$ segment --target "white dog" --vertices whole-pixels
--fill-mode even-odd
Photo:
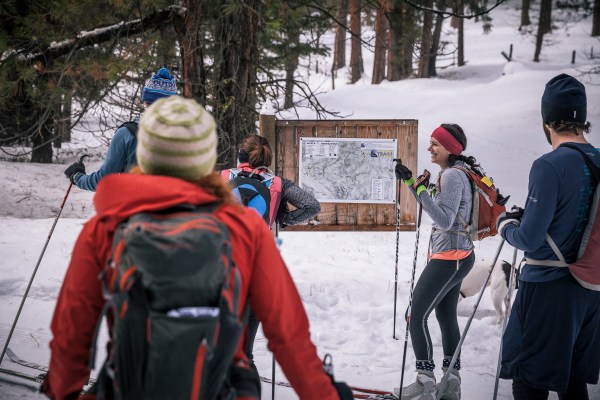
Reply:
[[[497,323],[501,323],[504,317],[505,309],[505,300],[507,295],[511,269],[511,264],[505,261],[503,261],[495,265],[488,283],[492,302],[496,311]],[[461,287],[461,295],[459,299],[473,296],[479,293],[489,273],[491,267],[491,263],[481,259],[481,261],[476,261],[472,269],[462,282]],[[513,294],[518,285],[518,268],[513,279]]]

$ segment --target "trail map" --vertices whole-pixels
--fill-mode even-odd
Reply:
[[[318,138],[300,137],[299,169],[299,186],[313,194],[320,202],[351,203],[378,203],[393,204],[396,200],[394,165],[393,159],[397,156],[397,139],[366,139]]]

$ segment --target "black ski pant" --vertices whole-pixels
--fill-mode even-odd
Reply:
[[[516,377],[513,381],[512,387],[514,400],[547,400],[549,396],[549,390],[535,388],[523,382],[520,378]],[[570,382],[566,393],[558,393],[559,400],[589,400],[587,385],[585,382]]]
[[[469,256],[461,260],[447,260],[433,259],[429,261],[418,280],[413,292],[412,306],[409,317],[410,318],[409,327],[413,348],[417,361],[433,360],[433,349],[427,323],[430,313],[434,310],[441,330],[443,351],[445,356],[452,356],[457,347],[460,340],[460,331],[457,318],[457,305],[462,281],[473,267],[475,256],[473,251]]]

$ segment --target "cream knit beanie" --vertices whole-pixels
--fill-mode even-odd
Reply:
[[[193,99],[187,99],[180,96],[172,96],[165,98],[159,99],[146,109],[140,120],[137,136],[137,148],[136,152],[138,164],[142,172],[146,174],[163,175],[181,178],[190,181],[194,181],[211,173],[215,166],[217,155],[217,141],[216,124],[211,114],[207,111]]]

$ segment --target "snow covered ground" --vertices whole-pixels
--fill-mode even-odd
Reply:
[[[541,129],[540,100],[546,81],[563,71],[578,77],[586,67],[600,61],[585,58],[593,45],[599,53],[600,41],[590,37],[591,17],[576,24],[557,24],[558,29],[547,39],[553,44],[543,47],[540,63],[533,63],[534,38],[518,32],[519,12],[514,1],[503,5],[492,12],[493,26],[490,34],[483,36],[481,24],[466,20],[466,66],[439,70],[440,77],[370,85],[370,53],[364,53],[366,74],[363,82],[346,86],[343,72],[338,75],[335,91],[328,91],[319,97],[323,104],[353,118],[410,118],[419,120],[419,170],[427,168],[434,173],[439,169],[430,163],[426,149],[431,131],[442,122],[456,122],[463,126],[469,139],[466,154],[476,156],[503,193],[512,195],[509,204],[523,205],[526,196],[528,171],[533,160],[550,150]],[[399,385],[405,326],[402,317],[397,319],[396,336],[400,340],[393,339],[394,273],[396,262],[396,233],[292,232],[281,231],[282,251],[301,294],[311,323],[311,333],[321,355],[332,353],[336,378],[356,385],[390,390]],[[60,158],[62,164],[44,165],[0,161],[0,346],[4,344],[30,277],[41,253],[68,186],[62,170],[76,158],[72,155]],[[21,357],[43,364],[48,362],[49,323],[74,242],[84,221],[93,214],[92,194],[75,188],[71,191],[41,263],[10,345]],[[462,357],[463,400],[492,399],[501,332],[490,297],[486,291],[463,346]],[[398,317],[407,307],[415,241],[415,232],[401,232],[399,236]],[[594,127],[587,139],[600,148],[600,76],[582,76],[588,95],[588,119]],[[255,355],[261,376],[271,376],[271,355],[266,349],[265,339],[260,331],[255,346]],[[44,396],[9,383],[1,379],[0,399],[38,399]],[[500,242],[496,237],[476,244],[475,251],[479,265],[488,266]],[[424,265],[431,221],[424,215],[418,254],[417,277]],[[430,324],[436,363],[441,364],[441,337],[433,315]],[[464,326],[473,307],[475,296],[459,303],[459,323]],[[409,343],[405,383],[413,380],[414,357]],[[277,386],[276,399],[289,400],[297,398],[291,389]],[[312,74],[309,82],[327,90],[330,78]],[[500,381],[499,399],[512,399],[509,381]],[[513,62],[507,63],[500,53],[514,45]],[[444,39],[456,42],[456,32],[445,24]],[[1,367],[30,372],[5,358]],[[513,249],[505,245],[500,258],[510,261]],[[600,399],[600,386],[590,386],[591,399]],[[86,163],[89,172],[100,166],[101,158]],[[299,110],[300,118],[316,118],[311,110]],[[271,387],[263,384],[263,399],[270,399]],[[573,49],[578,55],[575,65],[570,64]],[[286,380],[281,371],[276,370],[276,380]]]

